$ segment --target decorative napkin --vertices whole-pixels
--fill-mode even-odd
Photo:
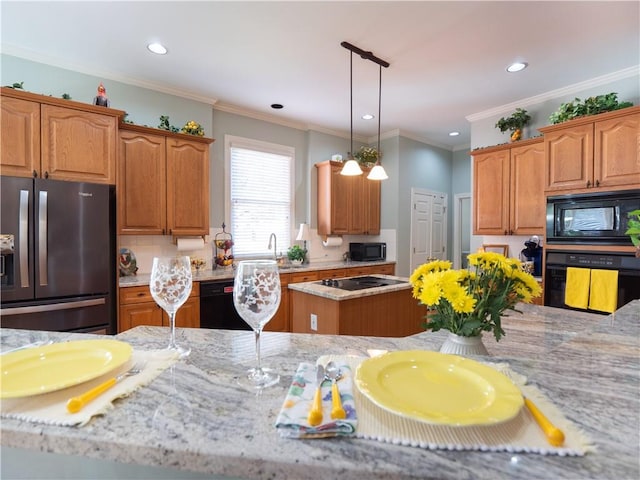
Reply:
[[[296,438],[317,438],[353,435],[357,425],[357,421],[353,391],[352,370],[346,362],[336,362],[343,374],[337,382],[341,395],[342,404],[347,415],[345,419],[331,419],[331,412],[332,401],[331,392],[331,381],[325,380],[322,385],[323,422],[319,425],[314,427],[309,424],[307,419],[312,403],[317,385],[315,380],[316,372],[316,365],[309,363],[301,363],[297,370],[276,422],[275,426],[283,437]]]
[[[67,388],[44,394],[18,398],[4,399],[0,400],[0,417],[61,426],[82,426],[88,423],[93,416],[101,415],[114,408],[112,403],[115,399],[127,396],[140,387],[148,384],[167,368],[177,361],[177,354],[170,353],[165,350],[141,351],[134,350],[130,361],[119,368],[92,380]],[[66,409],[67,402],[70,398],[84,393],[107,380],[114,377],[130,368],[136,364],[144,365],[141,372],[125,378],[85,406],[78,413],[70,414]]]
[[[618,282],[618,270],[613,270],[591,269],[591,276],[589,302],[589,308],[600,311],[612,313],[617,309]]]
[[[572,267],[568,267],[566,274],[565,299],[565,304],[571,307],[577,308],[586,309],[588,305],[590,281],[590,277],[591,273],[590,269]]]

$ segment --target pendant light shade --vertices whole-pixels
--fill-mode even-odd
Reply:
[[[388,174],[387,176],[386,172],[382,166],[378,164],[376,164],[371,170],[368,175],[367,178],[370,180],[383,180],[388,179]]]
[[[378,154],[375,166],[372,169],[367,177],[370,180],[385,180],[389,178],[384,169],[380,164],[380,159],[381,155],[380,148],[380,137],[381,125],[380,121],[381,115],[381,87],[382,69],[382,65],[380,65],[379,70],[379,98],[378,121],[378,127],[377,150]]]
[[[346,162],[343,167],[341,171],[341,175],[351,176],[355,176],[363,174],[363,172],[357,160],[351,159]]]

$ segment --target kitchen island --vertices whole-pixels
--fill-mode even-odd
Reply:
[[[100,462],[92,478],[127,478],[136,477],[177,478],[321,479],[403,479],[416,478],[533,479],[537,478],[640,479],[640,301],[633,301],[610,317],[532,305],[520,305],[523,315],[513,314],[502,321],[507,334],[498,344],[490,337],[484,338],[493,362],[507,362],[513,370],[525,376],[556,404],[595,444],[596,449],[582,457],[498,452],[432,450],[354,438],[299,440],[281,438],[273,426],[299,362],[314,362],[320,355],[337,354],[367,355],[369,349],[398,350],[417,349],[438,350],[447,332],[422,333],[406,338],[389,338],[277,333],[265,332],[262,345],[263,363],[281,372],[280,384],[257,395],[245,391],[233,381],[254,363],[254,340],[251,332],[192,329],[178,330],[179,341],[191,345],[192,355],[160,375],[151,384],[115,403],[115,409],[79,428],[49,426],[2,418],[2,478],[10,478],[17,472],[24,478],[33,478],[37,463],[45,462],[48,478],[71,476],[72,469],[90,462]],[[167,340],[168,329],[160,327],[137,327],[116,337],[140,349],[163,348]],[[153,419],[155,411],[173,400],[180,407],[172,429],[158,428]],[[2,349],[18,346],[32,338],[33,332],[2,329]],[[48,333],[55,340],[91,338],[81,334]],[[68,470],[55,470],[61,457]]]

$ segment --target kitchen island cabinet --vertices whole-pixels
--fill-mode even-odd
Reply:
[[[539,129],[544,135],[546,163],[545,170],[545,190],[548,194],[601,192],[633,188],[637,188],[640,183],[640,105],[597,115],[582,117],[556,125],[547,126]]]
[[[108,184],[116,184],[117,135],[119,118],[125,116],[123,111],[6,88],[1,88],[2,127],[0,164],[3,175],[49,178],[49,179]]]
[[[119,131],[120,151],[118,162],[118,233],[123,234],[139,234],[185,236],[209,235],[209,145],[214,141],[207,138],[175,133],[136,125],[122,124]]]
[[[332,286],[326,286],[313,282],[289,285],[292,319],[292,332],[343,335],[359,335],[389,337],[401,337],[418,333],[424,330],[422,326],[427,310],[412,297],[412,288],[407,279],[392,276],[378,275],[378,277],[401,281],[405,283],[353,291],[342,290]]]
[[[181,342],[191,347],[191,356],[162,373],[148,385],[113,403],[115,408],[94,419],[87,426],[75,428],[38,424],[6,418],[1,419],[2,478],[35,478],[38,467],[51,478],[60,478],[69,472],[100,472],[101,478],[154,478],[333,479],[352,480],[433,478],[492,480],[503,478],[515,480],[570,478],[604,480],[640,478],[638,451],[640,443],[640,376],[640,299],[616,311],[615,317],[533,305],[522,305],[522,314],[512,313],[502,320],[506,335],[497,343],[488,335],[485,341],[492,362],[504,362],[538,388],[595,444],[595,450],[580,457],[504,452],[437,450],[357,438],[297,440],[280,437],[273,426],[291,383],[292,376],[301,362],[314,362],[322,355],[369,355],[371,350],[438,350],[448,332],[425,332],[406,338],[393,338],[264,333],[262,337],[262,363],[281,374],[281,383],[257,395],[239,388],[234,380],[254,363],[252,332],[184,329],[179,332]],[[115,337],[142,350],[165,348],[168,335],[167,327],[137,327]],[[2,350],[26,344],[34,332],[2,329]],[[165,426],[153,421],[154,412],[172,402],[182,406]],[[88,334],[45,333],[56,341],[99,338]]]

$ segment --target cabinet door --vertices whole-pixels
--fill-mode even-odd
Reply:
[[[543,142],[521,147],[511,148],[511,162],[510,166],[511,188],[510,196],[511,200],[510,209],[510,234],[527,235],[537,234],[544,235],[546,224],[546,205],[544,193],[544,168],[545,162]]]
[[[370,235],[378,235],[380,231],[381,199],[381,185],[380,181],[365,179],[364,180],[364,196],[365,218],[364,233]]]
[[[24,177],[32,177],[40,174],[40,104],[35,102],[3,96],[0,103],[1,113],[1,141],[0,145],[1,153],[0,159],[1,175]]]
[[[349,224],[348,233],[353,235],[366,234],[366,213],[368,210],[366,203],[368,199],[368,192],[366,184],[366,174],[348,177],[350,193],[349,204]]]
[[[200,328],[200,297],[190,297],[179,309],[176,314],[176,327],[183,328]],[[164,326],[169,326],[169,319],[167,314],[164,311],[162,317]]]
[[[209,145],[204,143],[171,138],[167,138],[167,225],[170,235],[209,235]]]
[[[590,188],[593,184],[593,123],[580,126],[573,126],[545,134],[544,139],[546,156],[545,175],[545,192]]]
[[[509,228],[509,163],[510,157],[508,149],[473,156],[474,177],[473,200],[474,205],[473,220],[473,233],[477,235],[507,235]]]
[[[351,190],[353,177],[344,176],[340,174],[341,169],[338,167],[331,167],[330,193],[331,205],[331,210],[330,231],[326,234],[347,234],[350,230],[350,219],[352,215],[351,209],[352,199]]]
[[[279,308],[271,320],[266,325],[264,328],[265,331],[290,332],[289,321],[290,308],[289,301],[289,294],[288,287],[290,275],[288,274],[280,274],[281,292],[281,299]]]
[[[163,310],[154,303],[148,302],[135,304],[121,305],[119,310],[118,329],[119,333],[140,325],[161,326],[163,325]]]
[[[41,159],[42,177],[54,179],[110,184],[115,184],[116,174],[117,118],[110,116],[49,105],[42,105],[41,112],[42,155]]]
[[[120,154],[118,160],[118,182],[117,187],[118,209],[118,230],[120,234],[142,234],[163,235],[166,231],[166,170],[165,137],[120,130]]]
[[[595,187],[607,187],[628,185],[636,188],[640,183],[640,113],[598,122],[595,123],[594,179]]]

